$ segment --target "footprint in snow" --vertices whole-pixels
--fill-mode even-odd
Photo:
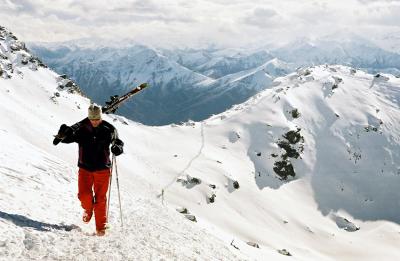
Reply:
[[[28,231],[24,231],[25,235],[25,237],[23,241],[24,246],[26,250],[32,250],[38,246],[37,240],[35,236],[34,236]]]

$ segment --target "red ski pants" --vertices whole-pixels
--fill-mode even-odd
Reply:
[[[78,197],[81,203],[82,208],[88,213],[92,214],[94,210],[96,225],[96,230],[104,230],[107,222],[106,209],[107,197],[107,193],[109,185],[110,173],[110,169],[98,171],[91,172],[81,168],[79,168],[78,185]]]

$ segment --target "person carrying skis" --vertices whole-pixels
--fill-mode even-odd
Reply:
[[[106,195],[108,190],[111,170],[110,149],[111,144],[111,152],[116,156],[123,154],[123,147],[124,143],[119,139],[116,128],[108,122],[102,119],[102,112],[100,107],[93,104],[88,107],[88,117],[73,125],[69,126],[62,124],[53,142],[56,146],[60,141],[63,143],[71,143],[76,142],[79,146],[79,154],[78,165],[79,169],[78,176],[78,197],[84,210],[82,218],[84,223],[89,223],[94,212],[96,227],[96,233],[99,237],[105,235],[107,219],[106,207],[107,197]]]

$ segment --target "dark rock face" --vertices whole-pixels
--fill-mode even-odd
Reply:
[[[302,139],[304,142],[304,138],[300,135],[300,129],[297,129],[297,131],[290,131],[283,135],[284,138],[291,144],[295,144],[301,141]]]
[[[291,112],[292,117],[295,119],[300,117],[300,112],[299,114],[298,109],[293,109]]]
[[[211,195],[207,197],[207,203],[214,203],[215,202],[216,194],[214,193],[212,194]]]
[[[301,129],[299,127],[296,131],[292,130],[281,136],[285,139],[283,140],[278,140],[277,144],[285,152],[281,156],[281,160],[275,162],[273,169],[276,174],[283,180],[287,180],[288,176],[295,177],[296,174],[293,166],[290,160],[290,158],[298,159],[303,151],[304,149],[303,142],[304,144],[304,137],[300,133]]]
[[[278,161],[274,163],[274,165],[273,169],[277,175],[281,177],[285,181],[288,177],[289,176],[295,177],[295,172],[292,164],[288,161],[286,160],[282,160],[284,161]]]

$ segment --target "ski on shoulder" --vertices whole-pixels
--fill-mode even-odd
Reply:
[[[148,85],[147,83],[143,83],[133,89],[127,93],[119,97],[120,96],[116,95],[110,97],[110,101],[106,102],[106,105],[102,107],[102,113],[106,113],[107,114],[111,113],[115,113],[115,112],[121,104],[134,95],[146,88]]]
[[[113,113],[119,108],[119,106],[131,97],[146,88],[149,85],[147,83],[143,83],[138,86],[134,88],[127,93],[121,96],[115,95],[110,97],[110,101],[107,101],[105,106],[102,107],[102,113],[108,114]],[[65,139],[66,135],[65,131],[69,129],[67,127],[64,123],[60,128],[58,134],[54,136],[53,144],[56,145]],[[74,125],[70,127],[75,131],[80,127]]]

